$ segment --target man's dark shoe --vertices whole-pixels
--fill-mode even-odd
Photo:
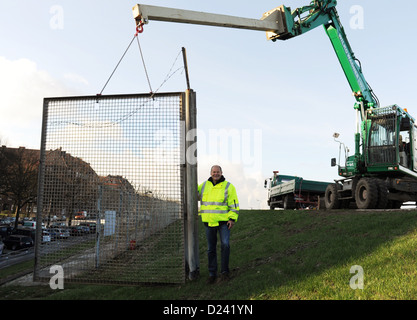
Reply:
[[[218,277],[215,276],[209,276],[208,281],[207,279],[207,284],[214,284],[216,282],[216,278]]]
[[[220,276],[219,282],[226,282],[230,280],[230,274],[228,273],[222,273]]]

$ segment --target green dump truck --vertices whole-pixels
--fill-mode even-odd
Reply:
[[[301,177],[286,175],[282,175],[277,171],[273,171],[273,177],[265,180],[265,188],[268,188],[268,198],[267,203],[271,210],[276,208],[291,209],[324,208],[324,197],[326,189],[330,182],[323,182],[310,180],[306,180]]]

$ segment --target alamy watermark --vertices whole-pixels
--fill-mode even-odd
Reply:
[[[54,5],[50,7],[49,12],[52,15],[49,21],[50,28],[54,30],[62,30],[64,27],[64,10],[62,6],[60,5]]]
[[[197,130],[195,134],[198,135],[198,143],[199,153],[210,155],[217,155],[219,158],[228,160],[231,164],[239,164],[246,168],[256,171],[261,170],[262,162],[262,130],[258,129],[251,129],[231,128],[227,129],[223,128],[221,129],[210,129],[207,131]]]
[[[364,8],[360,5],[352,5],[350,8],[350,14],[352,14],[349,24],[351,29],[364,29]]]
[[[359,289],[363,290],[364,288],[364,271],[362,267],[358,265],[355,265],[350,268],[350,273],[355,275],[350,278],[350,288],[354,290]]]
[[[49,282],[50,288],[54,290],[59,289],[64,289],[64,270],[62,266],[58,265],[54,265],[50,267],[50,269],[49,273],[52,274],[52,275]]]
[[[185,122],[181,120],[180,129],[185,139],[184,143],[181,147],[181,164],[187,163],[193,165],[197,164],[197,152],[199,157],[214,156],[234,164],[240,164],[244,168],[249,170],[258,171],[262,169],[262,129],[232,128],[212,128],[207,130],[197,129],[185,130]],[[167,128],[161,128],[154,131],[153,137],[156,144],[155,153],[162,149],[167,150],[171,149],[175,141],[176,129],[171,130]]]

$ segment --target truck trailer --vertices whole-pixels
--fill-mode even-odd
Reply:
[[[324,197],[326,189],[330,182],[325,182],[309,180],[306,180],[301,177],[286,175],[280,175],[278,171],[273,171],[273,177],[265,180],[265,188],[268,188],[268,198],[267,203],[271,210],[276,208],[291,209],[315,209],[324,208]]]

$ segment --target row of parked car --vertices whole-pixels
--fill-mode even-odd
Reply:
[[[0,254],[2,254],[5,248],[12,250],[22,249],[25,248],[32,247],[34,244],[34,240],[29,236],[22,235],[16,234],[15,234],[8,236],[6,239],[2,240],[0,238]]]
[[[1,255],[5,248],[12,250],[22,249],[34,246],[34,242],[36,237],[36,229],[32,227],[18,227],[17,230],[9,226],[0,226],[0,253]],[[42,228],[42,235],[41,240],[43,243],[62,239],[67,239],[72,236],[81,236],[96,232],[96,223],[88,223],[86,222],[79,225],[68,227],[57,225],[53,225],[49,228]]]

